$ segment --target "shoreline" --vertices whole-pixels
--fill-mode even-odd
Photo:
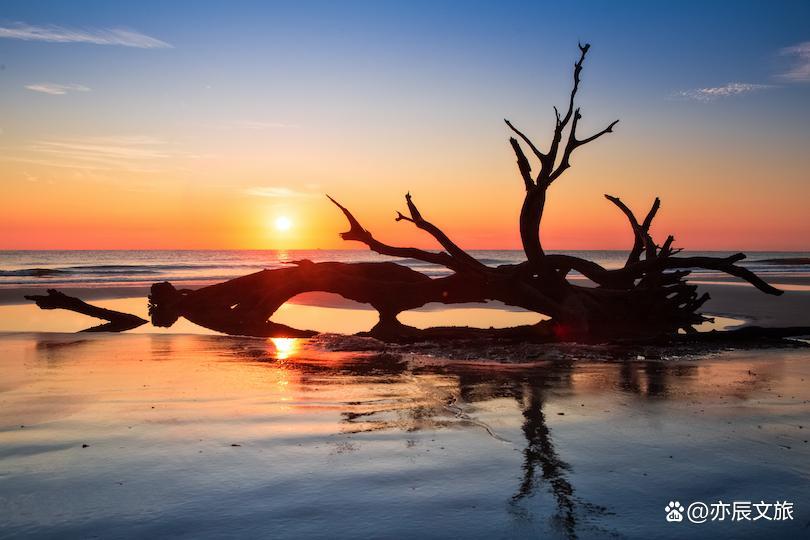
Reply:
[[[693,281],[701,292],[708,292],[711,298],[704,307],[703,312],[715,316],[741,320],[743,326],[810,326],[810,278],[793,277],[789,284],[797,287],[777,297],[763,294],[749,285],[727,280],[701,278]],[[89,302],[134,300],[141,299],[146,302],[151,284],[138,283],[130,285],[126,284],[60,287],[56,284],[37,287],[0,287],[0,309],[7,310],[12,307],[29,306],[36,309],[31,302],[24,299],[25,295],[44,294],[47,288],[55,288],[67,294]],[[292,299],[287,305],[311,308],[329,308],[362,312],[374,312],[370,306],[345,299],[334,294],[313,292],[300,295]],[[411,312],[418,314],[449,312],[470,308],[511,313],[516,316],[530,312],[497,302],[478,304],[458,304],[452,305],[430,304]],[[210,283],[198,282],[187,288],[199,288]],[[5,329],[0,320],[0,331]]]

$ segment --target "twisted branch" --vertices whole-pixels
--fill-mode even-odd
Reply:
[[[651,259],[657,257],[656,247],[649,233],[651,223],[660,207],[660,199],[656,198],[650,210],[644,220],[642,224],[639,224],[633,212],[617,197],[605,194],[605,198],[615,204],[627,217],[631,225],[634,235],[634,243],[624,267],[639,261],[643,250],[646,254],[646,258]]]
[[[399,212],[397,214],[396,221],[404,220],[413,223],[418,228],[427,232],[436,239],[439,243],[449,254],[452,258],[469,270],[482,271],[487,270],[488,268],[466,252],[451,240],[443,231],[433,224],[424,219],[413,201],[410,192],[405,195],[407,205],[411,216],[410,218]]]

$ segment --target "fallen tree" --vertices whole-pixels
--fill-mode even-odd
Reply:
[[[340,235],[344,240],[360,242],[378,254],[421,261],[450,269],[451,275],[434,279],[397,263],[351,263],[298,261],[293,267],[263,271],[197,290],[178,290],[168,283],[154,284],[150,296],[150,312],[153,324],[166,327],[182,316],[203,326],[230,334],[265,336],[309,336],[315,332],[287,327],[269,320],[281,305],[300,293],[313,291],[330,292],[375,307],[380,319],[368,335],[391,340],[416,337],[442,337],[484,333],[521,339],[568,340],[633,339],[695,331],[694,326],[710,319],[698,311],[709,298],[686,280],[692,269],[712,269],[744,280],[768,295],[782,294],[749,270],[736,264],[746,257],[741,253],[726,257],[680,257],[671,235],[658,245],[649,231],[661,204],[657,197],[642,221],[619,197],[604,195],[627,217],[635,241],[622,268],[608,269],[592,261],[568,255],[546,253],[541,242],[540,228],[549,189],[571,165],[573,152],[613,131],[618,119],[592,135],[580,137],[577,130],[582,114],[576,103],[583,64],[591,45],[579,45],[580,54],[573,71],[573,86],[564,114],[555,107],[555,125],[547,152],[543,151],[507,119],[506,124],[515,136],[509,139],[526,192],[518,222],[526,262],[492,268],[475,259],[421,214],[410,194],[405,194],[407,213],[398,212],[395,220],[408,222],[432,236],[441,247],[440,252],[390,245],[377,240],[344,205],[329,197],[348,220],[349,230]],[[398,313],[436,302],[448,304],[496,300],[548,316],[548,320],[534,326],[482,331],[437,328],[417,331],[398,322]],[[570,279],[572,271],[583,275],[590,283]],[[523,148],[528,147],[537,167],[536,173]]]

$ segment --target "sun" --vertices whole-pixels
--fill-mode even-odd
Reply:
[[[291,229],[293,224],[292,220],[288,217],[284,216],[280,216],[275,219],[274,225],[276,230],[283,232],[287,231]]]

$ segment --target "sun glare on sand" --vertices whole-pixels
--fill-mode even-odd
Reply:
[[[274,226],[276,230],[282,232],[290,230],[293,224],[291,219],[285,216],[278,216],[274,222]]]

